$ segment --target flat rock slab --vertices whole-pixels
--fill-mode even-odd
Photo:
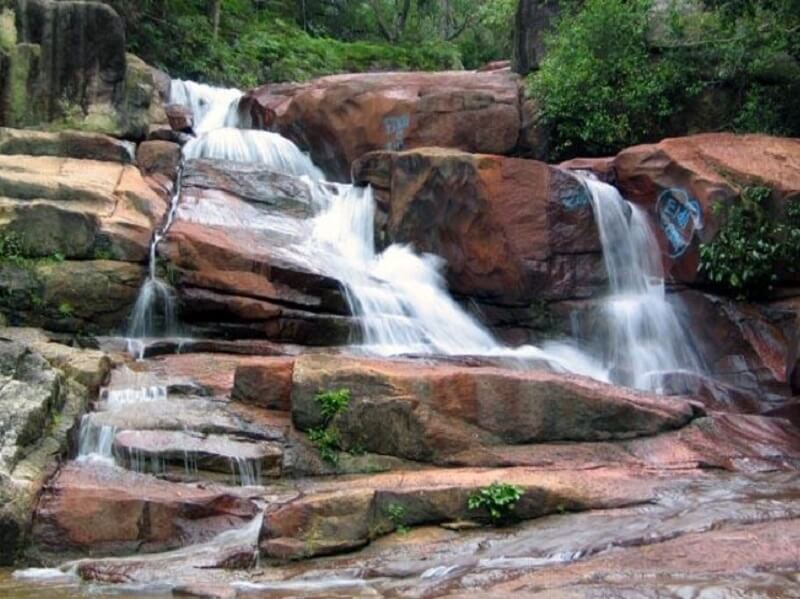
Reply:
[[[676,397],[665,398],[600,383],[583,377],[537,371],[521,371],[491,367],[471,367],[429,364],[419,361],[361,359],[341,356],[311,355],[299,357],[295,362],[291,397],[293,422],[301,431],[319,427],[324,421],[316,396],[320,392],[336,389],[349,389],[352,398],[347,408],[334,419],[346,447],[357,445],[373,452],[422,461],[437,461],[447,455],[480,445],[521,444],[554,441],[599,441],[647,436],[682,427],[703,412],[688,399]]]
[[[161,551],[207,540],[224,530],[240,527],[257,514],[258,509],[254,503],[242,495],[222,487],[170,483],[115,467],[92,464],[83,465],[72,463],[64,467],[43,491],[34,521],[33,538],[39,550],[46,554],[69,552],[111,554]]]
[[[641,471],[607,468],[584,471],[545,472],[526,468],[502,469],[469,469],[429,470],[341,478],[327,482],[300,483],[301,496],[287,503],[267,510],[262,530],[261,547],[265,555],[279,559],[296,559],[345,552],[365,545],[373,539],[392,531],[400,524],[410,526],[486,517],[484,510],[469,510],[468,501],[471,494],[498,481],[519,486],[525,492],[513,512],[518,518],[529,519],[552,513],[629,506],[653,500],[664,479]],[[392,519],[391,513],[402,509],[402,523]]]

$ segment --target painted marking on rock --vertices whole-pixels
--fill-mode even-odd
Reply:
[[[667,239],[669,246],[669,257],[676,258],[682,256],[690,246],[696,232],[703,229],[703,212],[698,200],[690,196],[686,189],[672,188],[664,191],[659,195],[656,209],[659,224]]]
[[[409,115],[400,115],[402,116],[384,117],[383,123],[388,139],[386,146],[386,150],[401,150],[404,145],[405,134],[410,125],[410,119]]]
[[[590,199],[587,192],[584,190],[569,189],[561,193],[560,200],[565,209],[569,211],[573,211],[590,205]]]

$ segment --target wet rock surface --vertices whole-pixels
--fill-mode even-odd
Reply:
[[[396,150],[430,146],[450,147],[472,152],[500,154],[510,153],[516,146],[520,128],[519,81],[515,74],[502,70],[485,72],[411,73],[371,73],[325,77],[306,84],[271,84],[250,91],[240,104],[240,110],[250,118],[255,126],[275,130],[311,152],[312,160],[336,180],[348,181],[352,162],[367,152],[378,150]]]

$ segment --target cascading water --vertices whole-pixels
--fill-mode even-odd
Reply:
[[[480,323],[468,314],[448,295],[441,271],[444,262],[434,255],[419,255],[406,246],[394,245],[377,255],[374,248],[374,201],[371,189],[326,182],[322,173],[291,141],[277,134],[263,131],[244,131],[230,127],[235,110],[229,102],[237,102],[239,96],[222,89],[215,95],[206,88],[184,84],[180,89],[188,95],[183,102],[186,106],[202,106],[201,115],[205,133],[185,146],[184,155],[187,159],[201,158],[219,160],[252,162],[282,173],[302,177],[309,185],[316,214],[311,220],[309,233],[300,232],[292,249],[293,259],[335,277],[343,283],[352,312],[361,324],[363,339],[359,348],[366,353],[385,356],[404,354],[487,355],[525,360],[547,361],[556,369],[581,373],[602,380],[607,380],[607,372],[591,358],[568,344],[551,344],[542,349],[532,346],[510,348],[498,343]],[[264,223],[281,228],[274,217],[248,217],[249,223],[240,223],[242,219],[219,206],[187,208],[179,217],[214,225],[226,219],[254,230]],[[215,130],[207,126],[205,114],[228,115],[221,128]],[[213,109],[203,103],[210,99],[226,106]]]
[[[149,376],[126,369],[117,371],[112,385],[101,390],[99,406],[99,411],[84,415],[81,421],[79,436],[78,461],[115,464],[114,449],[114,442],[118,429],[112,425],[96,422],[97,413],[112,412],[133,404],[163,400],[167,399],[167,388],[153,380]]]
[[[659,247],[647,216],[642,209],[624,200],[616,188],[585,175],[583,180],[588,190],[600,236],[605,264],[610,284],[610,294],[602,304],[607,328],[603,348],[603,361],[610,367],[612,382],[643,389],[659,390],[659,373],[670,371],[701,371],[701,364],[673,307],[667,299]]]

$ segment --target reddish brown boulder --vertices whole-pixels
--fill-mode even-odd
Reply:
[[[193,114],[190,108],[182,105],[173,104],[165,106],[165,111],[170,127],[173,131],[184,132],[192,132],[194,124],[193,119]]]
[[[137,164],[143,175],[148,176],[158,174],[162,175],[173,182],[176,178],[181,161],[181,150],[179,145],[166,141],[156,141],[145,141],[138,146],[136,157]]]
[[[585,298],[605,288],[606,281],[599,240],[588,195],[581,183],[567,172],[540,162],[496,156],[468,154],[452,150],[425,148],[401,153],[383,152],[369,154],[354,164],[354,180],[374,185],[381,206],[387,213],[385,231],[386,242],[412,243],[417,251],[434,253],[445,259],[447,280],[451,291],[478,301],[489,324],[508,323],[522,330],[531,316],[502,310],[498,314],[495,307],[528,309],[535,301]],[[519,341],[526,341],[524,330]]]
[[[345,447],[359,447],[372,452],[426,462],[441,462],[449,455],[480,445],[524,444],[551,441],[597,441],[650,435],[685,426],[700,410],[684,398],[672,397],[667,401],[662,398],[604,384],[582,377],[538,371],[521,371],[490,367],[471,367],[447,364],[426,364],[413,361],[359,359],[346,356],[306,355],[297,358],[294,368],[292,396],[292,414],[294,425],[303,431],[321,426],[324,420],[315,397],[321,390],[348,389],[352,395],[347,409],[337,416],[334,423]]]
[[[340,180],[348,181],[352,162],[361,155],[374,150],[398,150],[429,146],[451,147],[467,151],[502,154],[511,152],[516,146],[520,128],[520,79],[504,69],[484,72],[398,73],[367,73],[326,77],[303,84],[266,85],[247,93],[240,105],[241,111],[250,116],[255,126],[276,130],[310,152],[314,161],[330,175]]]
[[[742,187],[749,185],[765,185],[773,189],[773,202],[769,208],[776,219],[781,217],[783,200],[800,197],[800,140],[759,135],[739,135],[720,133],[699,135],[665,140],[657,144],[637,146],[624,150],[613,161],[615,182],[625,197],[648,208],[659,225],[657,229],[669,274],[676,280],[692,283],[697,278],[698,242],[708,242],[716,235],[720,220],[711,210],[716,202],[730,202],[737,198]]]
[[[113,467],[71,464],[64,468],[44,490],[34,519],[33,540],[44,553],[83,552],[97,551],[104,554],[136,551],[149,552],[179,547],[209,539],[224,530],[242,525],[256,515],[257,507],[252,502],[210,485],[200,486],[169,483],[150,476],[137,474]]]
[[[295,359],[287,357],[262,358],[257,362],[250,362],[240,365],[236,370],[232,395],[233,399],[268,409],[288,411],[291,409],[291,401],[292,379]]]

